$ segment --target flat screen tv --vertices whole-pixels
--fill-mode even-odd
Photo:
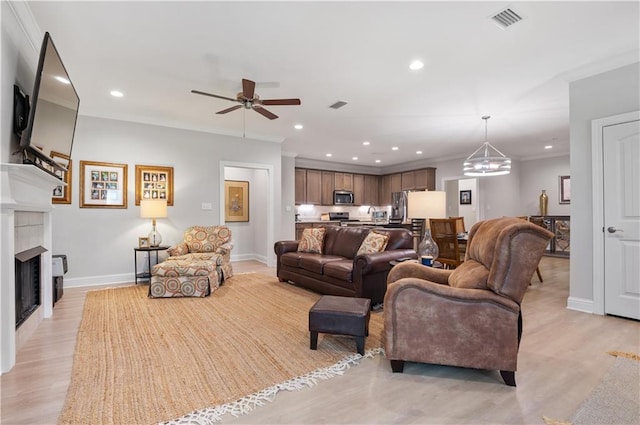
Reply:
[[[59,171],[66,171],[65,165],[70,160],[79,106],[79,98],[48,31],[44,37],[40,53],[31,100],[29,115],[27,126],[21,135],[20,146],[23,150],[23,162],[33,164],[61,179]]]

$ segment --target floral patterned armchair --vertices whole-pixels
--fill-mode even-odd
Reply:
[[[166,260],[191,260],[195,261],[206,260],[215,260],[218,255],[222,258],[220,267],[223,274],[219,278],[221,282],[233,276],[233,272],[230,260],[230,253],[233,247],[231,240],[232,235],[230,229],[226,226],[193,226],[185,229],[183,242],[176,244],[168,249],[169,256]]]

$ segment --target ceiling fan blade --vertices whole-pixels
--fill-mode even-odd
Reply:
[[[278,118],[278,116],[263,108],[259,106],[254,106],[253,109],[254,110],[267,118],[271,120]]]
[[[221,99],[228,100],[236,102],[239,100],[223,96],[212,94],[196,90],[191,90],[192,93],[202,95],[208,96]]]
[[[300,105],[301,103],[300,99],[268,99],[266,100],[261,100],[260,102],[264,105]]]
[[[243,95],[246,99],[252,99],[254,98],[255,90],[255,82],[250,80],[244,79],[242,79]]]
[[[243,107],[241,106],[243,105],[237,105],[232,107],[216,112],[216,114],[225,114],[232,111],[236,110]]]

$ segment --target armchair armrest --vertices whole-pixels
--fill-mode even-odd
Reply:
[[[187,245],[184,241],[180,243],[176,244],[167,249],[167,252],[170,257],[180,256],[189,253],[189,250]]]
[[[297,251],[298,247],[298,241],[279,241],[274,244],[274,252],[279,256],[287,252],[293,252]]]
[[[391,283],[403,278],[415,278],[446,285],[448,283],[448,279],[453,270],[436,269],[432,267],[428,267],[416,262],[404,262],[394,266],[388,276],[387,282]]]
[[[354,258],[354,273],[358,272],[363,275],[373,273],[389,270],[391,268],[390,261],[409,258],[416,259],[417,255],[415,251],[411,249],[398,249],[375,253],[363,254],[359,255]]]
[[[223,255],[230,253],[233,247],[233,245],[231,242],[227,242],[216,249],[216,253]]]

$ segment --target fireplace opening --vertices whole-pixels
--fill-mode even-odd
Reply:
[[[41,279],[41,254],[47,250],[41,246],[40,246],[15,254],[15,293],[16,329],[34,312],[41,303],[40,283]]]

